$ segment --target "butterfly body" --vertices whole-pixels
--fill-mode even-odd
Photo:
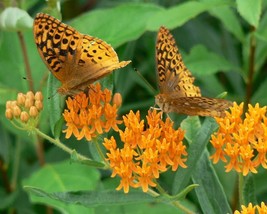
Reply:
[[[201,96],[200,88],[194,85],[194,78],[191,73],[184,64],[180,53],[173,37],[170,33],[169,30],[164,27],[161,27],[158,33],[156,49],[156,56],[160,94],[156,95],[155,99],[155,103],[161,108],[161,110],[167,113],[174,112],[188,115],[211,116],[223,117],[225,114],[225,110],[232,106],[232,102],[222,99],[210,98]]]
[[[119,62],[118,56],[112,47],[108,44],[100,39],[87,35],[82,34],[73,28],[46,14],[38,13],[34,21],[34,36],[38,51],[41,57],[51,72],[62,84],[58,91],[61,94],[68,94],[72,95],[84,90],[88,85],[105,76],[111,73],[113,70],[124,67],[132,61],[123,61]]]

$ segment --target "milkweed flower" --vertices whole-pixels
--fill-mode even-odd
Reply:
[[[62,132],[66,133],[66,138],[70,138],[72,134],[79,140],[85,137],[89,141],[94,137],[105,132],[108,132],[111,128],[116,131],[119,130],[117,125],[123,121],[117,120],[117,114],[118,108],[116,104],[110,104],[112,96],[111,91],[107,89],[101,90],[101,85],[98,83],[90,85],[88,95],[82,92],[73,97],[69,97],[66,101],[67,109],[64,110],[63,116],[66,122],[67,128]]]
[[[43,108],[43,96],[41,92],[39,91],[35,93],[31,92],[33,91],[28,91],[26,94],[20,93],[17,94],[17,99],[15,100],[11,100],[6,102],[6,109],[5,114],[6,118],[10,120],[14,120],[19,123],[23,123],[29,127],[34,127],[37,125],[38,119],[40,113]]]
[[[119,176],[121,179],[117,190],[123,189],[125,193],[128,193],[130,187],[137,188],[141,187],[144,192],[147,192],[149,187],[156,187],[155,179],[159,178],[160,173],[167,171],[170,167],[174,172],[180,167],[186,168],[185,162],[186,160],[185,156],[187,155],[186,148],[182,141],[184,137],[184,131],[179,128],[178,130],[173,129],[173,123],[168,117],[165,122],[161,118],[162,112],[157,113],[157,110],[148,111],[147,120],[147,126],[146,128],[144,120],[140,120],[140,112],[135,113],[131,110],[130,113],[123,117],[123,122],[125,126],[124,131],[119,130],[120,139],[122,143],[122,147],[118,146],[116,141],[113,136],[109,139],[105,138],[103,144],[107,150],[107,160],[109,161],[112,172],[111,177]]]
[[[243,102],[238,106],[235,102],[233,106],[229,108],[231,112],[226,112],[226,116],[223,118],[215,118],[218,124],[219,124],[219,128],[217,132],[211,136],[211,143],[216,151],[211,157],[211,158],[215,164],[220,160],[228,163],[225,167],[227,173],[233,169],[241,173],[245,176],[250,172],[257,173],[256,168],[260,165],[266,169],[267,169],[266,161],[267,143],[267,128],[266,107],[260,108],[258,103],[253,107],[252,105],[248,104],[248,110],[245,114],[242,120],[243,110]]]
[[[262,214],[266,214],[267,212],[267,207],[264,202],[261,202],[261,206],[258,205],[254,206],[253,207],[252,203],[249,203],[247,207],[243,205],[241,205],[241,211],[236,210],[235,212],[234,210],[234,214],[256,214],[256,213]],[[257,212],[256,211],[257,208]]]

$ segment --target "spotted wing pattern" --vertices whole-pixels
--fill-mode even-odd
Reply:
[[[38,13],[34,21],[34,37],[37,48],[41,57],[51,72],[63,85],[58,90],[59,93],[64,94],[74,94],[85,89],[88,85],[101,78],[109,74],[114,70],[120,68],[124,67],[131,62],[129,61],[119,61],[117,54],[111,46],[102,40],[91,36],[82,34],[73,28],[63,23],[57,19],[47,14]]]
[[[170,112],[174,112],[188,115],[211,116],[216,116],[221,117],[225,115],[225,110],[229,108],[232,104],[232,102],[222,99],[202,97],[199,87],[194,85],[194,78],[191,73],[186,67],[179,52],[178,48],[173,37],[167,28],[161,27],[158,33],[157,39],[156,50],[156,56],[159,86],[160,90],[160,94],[157,95],[155,99],[156,104],[166,113]]]

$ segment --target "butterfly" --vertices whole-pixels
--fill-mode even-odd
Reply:
[[[73,28],[63,23],[57,19],[47,14],[41,13],[36,15],[34,22],[34,38],[39,54],[51,72],[62,84],[58,91],[60,94],[67,95],[74,95],[81,91],[85,90],[88,86],[90,84],[111,73],[114,70],[124,67],[132,61],[119,61],[117,54],[112,47],[104,41],[95,37],[82,34]]]
[[[167,113],[174,112],[188,115],[193,116],[193,115],[204,116],[221,117],[225,116],[225,110],[232,106],[232,102],[222,99],[210,98],[201,96],[200,88],[194,85],[194,78],[191,73],[186,67],[179,52],[178,48],[173,37],[168,29],[162,26],[159,30],[157,37],[156,50],[156,56],[158,79],[160,94],[155,96],[155,103],[159,106],[162,111]]]

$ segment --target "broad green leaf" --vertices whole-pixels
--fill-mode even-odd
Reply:
[[[257,90],[253,95],[251,101],[252,104],[260,103],[261,106],[267,105],[267,98],[266,94],[267,88],[267,79],[265,79],[260,85]]]
[[[188,21],[194,18],[200,14],[213,8],[220,8],[220,6],[224,6],[228,4],[228,1],[227,1],[217,0],[219,1],[200,2],[192,1],[186,2],[170,8],[160,11],[155,12],[153,16],[149,19],[147,25],[149,30],[158,30],[161,25],[163,25],[171,29],[182,25]]]
[[[236,0],[237,5],[237,9],[240,14],[248,23],[256,28],[257,28],[259,23],[262,7],[262,0]]]
[[[192,136],[188,136],[188,137],[192,142],[187,150],[188,153],[187,160],[185,163],[187,166],[187,168],[180,168],[178,169],[173,182],[173,194],[175,194],[183,189],[188,183],[191,177],[192,173],[194,173],[195,168],[206,146],[209,141],[211,135],[217,128],[217,124],[215,120],[213,118],[207,117],[204,121],[201,127],[198,131],[197,134],[192,134]]]
[[[156,198],[144,193],[141,191],[132,190],[127,194],[121,191],[112,190],[102,191],[90,191],[68,192],[65,193],[61,192],[56,192],[50,193],[38,188],[31,187],[27,185],[26,190],[36,196],[50,198],[54,200],[58,200],[66,203],[75,204],[79,204],[88,207],[95,207],[105,205],[115,205],[130,204],[144,202],[155,202],[159,199],[156,196]]]
[[[244,200],[245,204],[251,203],[254,204],[258,204],[257,201],[255,193],[255,189],[254,178],[252,174],[249,174],[245,177],[243,177],[244,181],[244,185],[243,188],[244,186],[242,193]],[[241,174],[240,176],[242,176]]]
[[[226,7],[216,8],[210,10],[210,14],[219,19],[223,24],[226,29],[230,32],[241,42],[243,41],[245,36],[240,22],[236,14],[229,6],[224,6]]]
[[[158,12],[163,10],[161,7],[153,4],[143,3],[130,3],[126,4],[120,4],[119,6],[109,9],[101,9],[95,10],[89,13],[86,13],[76,18],[70,24],[82,33],[92,35],[101,39],[109,43],[115,48],[129,41],[134,40],[138,38],[145,32],[147,20],[154,14]]]
[[[198,161],[192,176],[193,183],[200,185],[195,190],[196,194],[200,205],[204,213],[216,213],[220,214],[228,213],[232,213],[231,209],[229,205],[223,188],[219,180],[217,175],[214,170],[212,163],[210,162],[208,150],[207,152],[206,148],[201,157]]]
[[[38,189],[49,194],[53,192],[60,192],[93,190],[97,188],[97,184],[99,181],[99,173],[96,169],[88,167],[83,165],[77,164],[71,164],[68,162],[64,162],[56,164],[48,164],[38,171],[31,175],[31,177],[23,181],[23,186],[32,186],[27,189]],[[88,212],[88,209],[75,205],[67,205],[59,201],[57,201],[47,198],[43,198],[30,194],[30,198],[33,203],[40,203],[55,207],[59,210],[64,213],[72,213],[76,210],[82,212]]]
[[[184,131],[185,129],[185,137],[190,144],[193,142],[191,140],[195,138],[195,136],[200,128],[201,128],[201,124],[198,116],[189,116],[181,122],[181,127]]]
[[[185,59],[185,63],[190,71],[192,71],[193,74],[197,76],[204,76],[214,74],[218,72],[219,71],[224,71],[237,70],[237,68],[224,58],[223,57],[209,51],[202,45],[196,45],[198,46],[194,46],[190,53]]]

